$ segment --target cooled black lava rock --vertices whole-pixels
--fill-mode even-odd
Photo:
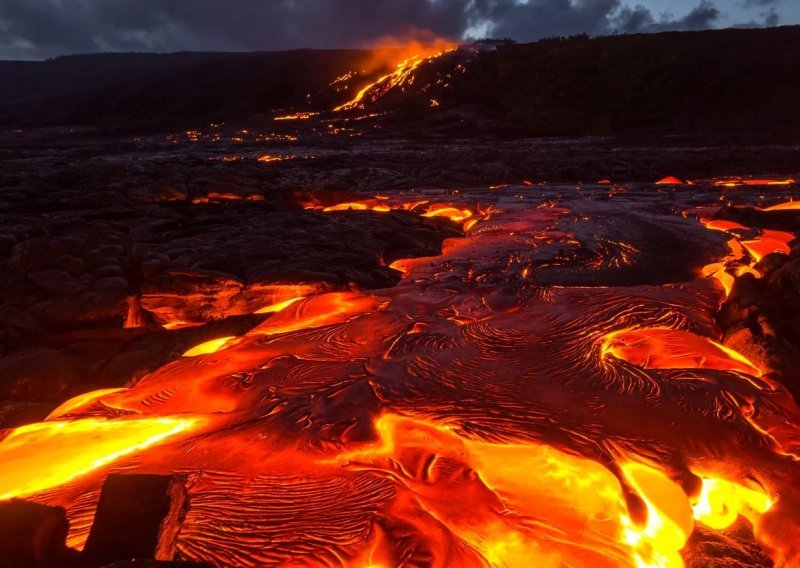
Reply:
[[[77,566],[77,553],[66,546],[66,539],[69,527],[65,510],[60,507],[51,507],[17,499],[0,502],[0,564],[7,568],[65,568]]]
[[[171,561],[175,557],[178,536],[188,508],[188,500],[185,476],[141,475],[129,475],[111,474],[104,482],[94,519],[83,553],[87,562],[94,566],[100,566],[117,561],[136,558]]]

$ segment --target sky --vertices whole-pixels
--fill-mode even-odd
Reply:
[[[117,51],[171,52],[176,51],[250,51],[313,48],[368,47],[372,45],[438,37],[461,40],[485,37],[508,37],[520,42],[583,33],[594,35],[735,27],[765,27],[800,23],[800,0],[0,0],[0,59],[44,59],[66,54]]]

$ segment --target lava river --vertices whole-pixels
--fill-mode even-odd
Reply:
[[[0,498],[21,497],[66,508],[71,522],[70,546],[84,545],[102,482],[109,471],[190,474],[191,507],[179,540],[180,556],[221,566],[679,566],[697,561],[687,544],[694,531],[721,531],[741,521],[751,526],[759,547],[778,565],[800,566],[800,411],[770,369],[723,344],[714,317],[732,280],[748,262],[748,246],[761,255],[786,246],[794,235],[758,248],[753,243],[783,236],[754,230],[738,239],[733,226],[714,227],[686,211],[715,206],[726,191],[757,201],[759,188],[708,185],[691,187],[519,186],[451,192],[414,192],[326,210],[325,215],[391,215],[395,208],[450,218],[464,227],[464,237],[445,241],[441,255],[393,262],[404,276],[396,287],[381,290],[328,292],[283,302],[259,325],[240,337],[213,338],[127,388],[90,392],[61,406],[45,421],[0,434]]]

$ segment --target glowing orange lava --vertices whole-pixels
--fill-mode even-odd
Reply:
[[[767,207],[762,210],[766,211],[773,211],[796,210],[800,210],[800,201],[790,201],[786,202]]]
[[[51,421],[32,424],[15,429],[0,442],[0,463],[4,464],[0,477],[0,500],[29,495],[63,484],[108,464],[126,455],[148,448],[180,433],[188,431],[200,424],[199,419],[188,417],[154,417],[146,418],[109,420],[92,418],[85,418],[67,421]],[[42,456],[47,456],[47,466],[43,466]]]
[[[72,522],[71,545],[85,541],[105,469],[151,473],[196,472],[189,513],[178,540],[182,557],[226,566],[342,564],[356,566],[681,568],[697,549],[686,545],[698,525],[706,526],[701,538],[731,526],[741,515],[750,521],[757,545],[779,565],[794,566],[800,556],[799,489],[800,411],[767,360],[722,345],[716,315],[721,294],[694,272],[700,264],[729,291],[739,275],[759,275],[755,262],[774,250],[787,251],[793,234],[701,217],[719,209],[720,190],[708,182],[701,192],[670,192],[646,184],[647,198],[635,203],[636,183],[622,196],[609,199],[610,188],[587,187],[577,193],[546,185],[527,192],[519,189],[434,190],[373,196],[331,205],[310,201],[308,207],[347,219],[347,210],[438,218],[430,224],[460,223],[465,232],[428,257],[396,260],[389,266],[404,273],[397,287],[360,292],[344,277],[334,293],[332,284],[225,284],[214,315],[243,315],[256,326],[234,337],[224,321],[200,330],[157,334],[176,342],[189,336],[203,342],[126,387],[89,391],[63,403],[44,421],[0,433],[0,500],[20,496],[66,508]],[[662,261],[648,232],[656,224],[688,249],[670,257],[685,271],[660,281],[616,279]],[[707,228],[724,232],[731,252],[722,258],[722,240],[686,215],[665,217],[682,193]],[[192,313],[169,304],[164,313],[149,312],[168,329],[191,325]],[[593,215],[620,223],[587,225]]]
[[[272,120],[279,121],[305,120],[310,118],[319,114],[318,112],[300,112],[291,114],[287,115],[277,116]]]
[[[795,235],[789,232],[763,229],[759,238],[754,239],[742,240],[741,243],[753,257],[756,261],[760,261],[765,255],[776,252],[788,254],[790,251],[789,243],[795,239]]]
[[[796,180],[789,178],[774,179],[770,178],[751,178],[729,177],[715,180],[714,184],[719,187],[731,188],[745,186],[789,186],[795,184]]]
[[[214,353],[226,347],[236,337],[232,336],[227,336],[209,340],[207,341],[195,346],[188,350],[182,355],[185,357],[194,357],[211,353]]]
[[[258,314],[279,312],[280,311],[294,303],[303,299],[304,299],[304,296],[298,296],[300,297],[291,298],[272,304],[271,304],[259,309],[254,313]]]
[[[335,211],[358,210],[367,210],[368,206],[365,204],[360,202],[347,202],[325,207],[322,211],[328,212]]]
[[[380,298],[349,292],[334,292],[317,296],[301,302],[291,304],[252,330],[250,334],[272,335],[338,323],[345,321],[352,316],[368,312],[383,303]]]
[[[468,209],[461,209],[450,206],[434,206],[424,213],[423,214],[424,217],[444,217],[457,222],[463,221],[473,216],[473,212]]]
[[[739,237],[737,233],[750,230],[739,223],[728,220],[708,220],[703,223],[709,229],[727,232],[735,237],[727,242],[732,253],[722,261],[708,264],[702,270],[703,276],[714,276],[725,289],[725,297],[729,295],[736,277],[749,273],[758,278],[762,275],[754,267],[765,255],[776,252],[786,254],[791,250],[789,245],[795,238],[794,234],[788,232],[765,229],[759,231],[759,235],[755,238],[745,239]],[[742,264],[745,250],[753,260],[748,264]]]
[[[622,466],[623,475],[646,505],[646,519],[642,522],[632,521],[619,480],[599,463],[567,454],[547,445],[527,443],[487,443],[463,437],[452,427],[389,414],[376,421],[379,442],[338,455],[338,462],[348,469],[388,471],[412,491],[424,511],[446,525],[479,554],[482,560],[494,566],[636,566],[642,568],[681,568],[684,564],[680,552],[698,521],[717,529],[728,528],[742,513],[754,522],[773,505],[763,492],[716,478],[703,479],[702,494],[695,501],[661,471],[643,463],[627,461]],[[570,527],[569,532],[557,528]]]
[[[365,97],[370,94],[383,93],[402,86],[411,79],[415,69],[420,65],[455,49],[455,45],[443,40],[437,40],[433,45],[425,46],[418,43],[410,44],[401,50],[383,50],[379,52],[386,56],[395,58],[402,54],[401,60],[395,64],[396,69],[361,88],[352,99],[334,108],[335,112],[363,108]]]
[[[741,354],[719,343],[683,330],[664,328],[629,329],[607,335],[602,347],[603,355],[612,355],[617,358],[642,367],[652,369],[669,369],[684,368],[711,369],[741,372],[761,377],[761,371],[751,362]]]

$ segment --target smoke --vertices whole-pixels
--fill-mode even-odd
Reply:
[[[169,0],[1,0],[0,5],[0,58],[39,59],[63,54],[108,51],[240,51],[279,50],[303,47],[322,48],[368,46],[380,37],[425,38],[438,37],[456,41],[471,37],[488,35],[526,41],[559,35],[612,33],[616,30],[628,32],[674,29],[701,29],[717,25],[722,14],[710,0],[700,0],[698,5],[683,17],[654,16],[650,9],[641,5],[630,6],[627,0]],[[770,8],[770,12],[762,14],[765,25],[774,25],[779,19],[772,4],[777,0],[743,0],[757,9]]]

